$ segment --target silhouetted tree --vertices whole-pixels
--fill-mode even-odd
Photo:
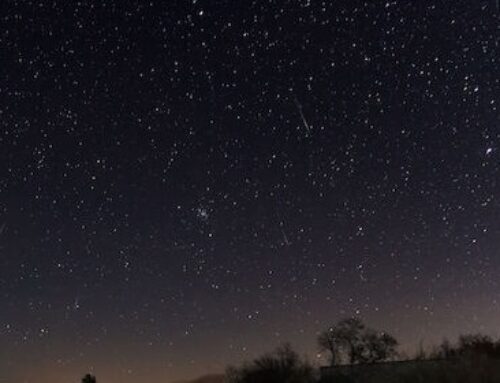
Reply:
[[[313,370],[309,364],[305,362],[293,351],[289,345],[284,345],[272,353],[268,354],[256,359],[251,363],[239,368],[233,368],[228,370],[227,375],[227,380],[232,383],[311,383],[314,381]]]
[[[389,334],[382,332],[382,334],[371,329],[367,329],[362,337],[363,346],[362,361],[366,363],[371,363],[378,362],[390,359],[397,355],[396,348],[398,344],[397,340]]]
[[[460,335],[458,342],[458,353],[462,355],[467,354],[476,354],[481,355],[494,356],[495,352],[496,346],[492,339],[488,336],[480,334],[471,334],[467,335]]]
[[[82,383],[96,383],[96,377],[90,374],[86,374],[82,379]]]
[[[429,358],[429,356],[424,347],[423,340],[420,340],[418,346],[418,348],[414,357],[412,358],[415,360],[425,360]]]
[[[446,339],[444,339],[441,344],[437,348],[437,349],[430,353],[429,357],[433,359],[449,359],[457,356],[457,352],[456,347],[455,347]]]
[[[337,335],[334,329],[335,328],[331,328],[326,331],[322,332],[318,337],[318,344],[321,351],[325,351],[329,353],[330,366],[338,365],[341,361],[341,350],[339,342],[337,338]]]
[[[321,333],[318,337],[318,344],[321,351],[325,351],[329,353],[331,366],[344,362],[351,364],[372,362],[376,362],[388,359],[395,356],[397,343],[396,339],[387,333],[380,333],[372,329],[366,327],[360,319],[354,318],[350,318],[339,321],[336,325]]]
[[[448,359],[453,358],[467,358],[481,356],[479,357],[500,358],[500,341],[495,342],[488,336],[480,334],[469,334],[460,336],[457,343],[453,345],[445,339],[433,355],[433,357]]]
[[[362,334],[365,328],[365,327],[361,320],[354,318],[350,318],[339,321],[336,325],[331,327],[326,331],[320,334],[318,338],[318,342],[320,350],[329,352],[332,365],[341,363],[343,359],[347,359],[348,363],[353,364],[360,361],[362,348]]]

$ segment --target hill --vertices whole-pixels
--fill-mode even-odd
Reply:
[[[222,374],[208,374],[210,375],[205,375],[200,377],[193,380],[188,381],[176,382],[177,383],[223,383],[224,379],[224,375]]]

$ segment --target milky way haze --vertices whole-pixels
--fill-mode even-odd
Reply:
[[[341,318],[354,315],[375,327],[390,330],[408,350],[465,332],[478,331],[500,336],[500,174],[498,1],[437,1],[230,1],[2,0],[0,12],[0,383],[73,383],[90,370],[104,383],[167,382],[208,372],[223,371],[226,365],[250,358],[287,340],[317,363],[316,333]]]

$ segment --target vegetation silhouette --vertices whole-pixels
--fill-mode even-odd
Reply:
[[[302,360],[296,352],[295,353],[287,343],[272,352],[256,359],[250,363],[244,365],[240,368],[229,368],[226,375],[226,381],[229,383],[311,383],[315,382],[314,369],[310,364]]]
[[[431,353],[431,357],[448,359],[453,358],[485,358],[500,359],[500,340],[495,342],[491,337],[480,334],[471,334],[467,335],[461,335],[455,345],[452,345],[446,338],[439,347]]]
[[[86,374],[82,379],[82,383],[96,383],[96,377],[90,374]]]
[[[395,359],[396,355],[391,352],[387,354],[383,351],[375,358],[363,358],[364,352],[355,352],[354,363],[341,365],[337,364],[322,369],[320,383],[465,383],[500,383],[500,342],[481,334],[473,334],[471,335],[461,335],[455,345],[445,339],[440,345],[430,352],[426,352],[422,345],[413,359]],[[360,331],[351,331],[350,335],[356,335],[355,341],[351,341],[350,345],[355,344],[365,347],[362,334],[366,332],[366,327],[360,326],[358,322],[355,326],[347,326],[351,329],[354,328]],[[393,338],[389,343],[389,350],[396,346]],[[336,350],[343,349],[337,345]],[[391,358],[392,362],[384,362]]]
[[[272,352],[257,358],[238,367],[231,367],[227,369],[225,376],[219,375],[210,376],[210,381],[218,383],[423,383],[500,383],[500,340],[495,341],[491,337],[480,334],[461,335],[455,343],[446,340],[430,351],[426,351],[422,344],[414,358],[403,358],[397,351],[398,342],[393,336],[386,332],[376,330],[365,325],[359,318],[348,318],[339,321],[333,326],[319,334],[317,341],[321,351],[327,352],[329,359],[329,365],[318,369],[302,358],[287,343]],[[96,377],[88,373],[82,379],[82,383],[96,383]]]
[[[326,352],[329,357],[329,366],[321,367],[319,371],[303,360],[287,345],[281,347],[276,350],[238,368],[229,368],[224,383],[393,383],[500,383],[500,342],[482,334],[461,335],[457,342],[453,344],[446,340],[429,352],[426,352],[422,345],[414,358],[403,358],[397,351],[398,342],[393,336],[386,332],[375,330],[365,325],[359,318],[348,318],[340,321],[319,335],[317,341],[321,351]]]
[[[385,332],[380,332],[368,327],[359,318],[348,318],[340,321],[335,325],[323,332],[318,337],[318,343],[320,351],[329,353],[329,358],[331,366],[347,363],[351,365],[362,363],[373,363],[395,358],[397,355],[396,348],[398,344],[397,340],[391,335]]]

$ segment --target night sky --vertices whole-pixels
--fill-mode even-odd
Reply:
[[[372,326],[389,330],[410,351],[468,331],[500,336],[500,151],[498,1],[366,1],[94,0],[2,0],[0,7],[0,383],[76,383],[85,372],[94,372],[103,383],[167,382],[215,371],[261,354],[286,340],[317,364],[316,333],[342,318],[356,315]]]

